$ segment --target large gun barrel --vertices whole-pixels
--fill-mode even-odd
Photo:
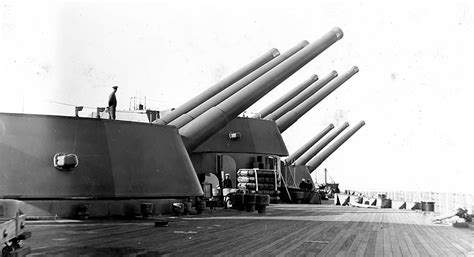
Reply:
[[[298,120],[302,116],[316,105],[350,78],[360,70],[354,65],[350,70],[341,76],[332,81],[329,85],[325,87],[321,90],[307,99],[302,103],[275,121],[281,133],[283,132]]]
[[[325,160],[333,153],[346,141],[362,127],[365,125],[365,121],[361,121],[358,123],[345,134],[343,135],[339,138],[332,144],[326,148],[319,154],[307,163],[306,166],[308,166],[309,171],[312,172],[318,167],[319,167],[324,160]]]
[[[310,43],[306,41],[302,41],[287,51],[259,68],[235,83],[230,86],[226,88],[221,92],[204,102],[195,108],[186,113],[169,123],[169,125],[175,125],[178,129],[180,128],[211,108],[215,106],[234,94],[252,82],[296,53],[305,47]]]
[[[334,131],[329,135],[321,140],[320,142],[316,144],[293,163],[296,165],[304,165],[315,156],[326,146],[335,138],[345,129],[349,126],[349,122],[345,122],[345,123]]]
[[[283,96],[278,99],[269,105],[259,112],[260,117],[264,118],[265,117],[273,112],[279,108],[299,94],[304,90],[310,86],[312,84],[318,80],[318,76],[314,74],[313,74],[306,80],[301,83]]]
[[[318,81],[314,83],[308,88],[294,98],[287,102],[282,106],[276,110],[272,113],[265,117],[265,119],[270,120],[276,120],[303,102],[317,92],[336,77],[338,75],[336,71],[333,71],[325,77]]]
[[[264,54],[238,70],[217,83],[185,103],[175,109],[155,122],[159,124],[167,124],[181,115],[189,111],[205,101],[214,95],[220,92],[229,86],[238,81],[255,70],[279,55],[279,51],[274,48]]]
[[[306,143],[298,149],[292,154],[288,156],[285,160],[286,164],[290,164],[292,163],[302,155],[312,146],[320,140],[330,131],[334,128],[334,124],[329,124],[325,129],[320,132]]]
[[[339,28],[335,28],[316,41],[312,43],[265,74],[240,91],[209,110],[181,128],[179,131],[183,138],[187,150],[191,151],[218,131],[227,125],[228,122],[233,119],[290,76],[333,44],[343,37],[343,31]]]

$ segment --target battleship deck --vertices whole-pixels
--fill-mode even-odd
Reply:
[[[474,255],[474,233],[472,228],[456,228],[446,225],[436,225],[431,222],[432,217],[413,211],[386,209],[369,209],[328,205],[298,205],[280,204],[269,206],[266,214],[239,212],[235,210],[208,210],[200,216],[185,216],[171,220],[168,227],[155,227],[152,220],[136,220],[130,221],[120,220],[68,222],[49,222],[33,221],[26,226],[34,234],[25,244],[32,247],[32,255],[61,255],[65,256],[92,255],[101,255],[114,256],[121,255],[144,256],[170,255],[177,256],[206,256],[210,255],[233,256],[239,255],[276,256],[316,255],[323,256],[468,256]]]

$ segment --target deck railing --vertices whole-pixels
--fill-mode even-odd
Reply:
[[[447,214],[454,213],[457,208],[466,208],[471,215],[474,210],[474,194],[453,193],[441,192],[428,192],[406,191],[382,191],[370,190],[368,191],[357,191],[364,195],[370,197],[377,197],[378,194],[385,194],[388,198],[392,200],[412,202],[434,202],[435,211],[443,214]]]

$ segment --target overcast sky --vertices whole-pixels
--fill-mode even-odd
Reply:
[[[352,124],[364,119],[367,124],[319,167],[327,168],[331,177],[347,189],[416,190],[467,192],[474,193],[472,160],[474,139],[473,104],[472,62],[474,55],[474,29],[473,4],[468,1],[408,1],[291,1],[271,1],[265,2],[237,1],[227,4],[222,1],[126,1],[22,1],[2,0],[0,8],[0,112],[10,112],[73,115],[73,107],[64,105],[105,106],[112,85],[118,85],[118,109],[128,109],[131,96],[147,97],[147,107],[165,109],[177,106],[270,49],[276,48],[283,52],[305,39],[312,42],[337,25],[344,31],[344,37],[250,108],[249,112],[257,112],[287,91],[313,74],[324,76],[334,69],[341,74],[356,64],[361,71],[338,89],[286,131],[283,136],[290,154],[330,123],[337,126],[346,121]]]

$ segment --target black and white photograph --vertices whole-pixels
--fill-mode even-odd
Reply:
[[[474,2],[467,0],[445,1],[383,1],[369,0],[323,1],[111,0],[0,0],[0,228],[3,232],[2,256],[469,256],[474,257],[474,172],[473,67],[474,53]]]

